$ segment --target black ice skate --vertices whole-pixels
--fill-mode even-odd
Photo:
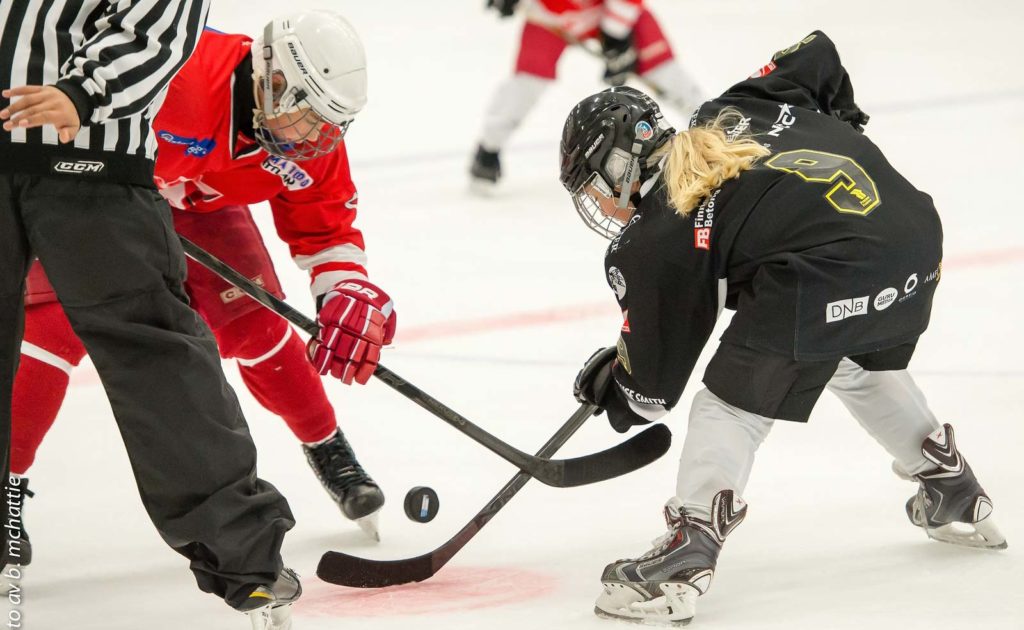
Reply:
[[[297,574],[289,568],[284,568],[278,576],[277,580],[270,586],[257,586],[248,597],[237,609],[248,614],[253,630],[291,630],[292,626],[291,617],[291,606],[301,596],[302,590]]]
[[[742,521],[746,513],[746,504],[730,490],[723,490],[715,496],[712,506],[712,521],[708,522],[686,514],[679,499],[674,497],[665,505],[665,516],[669,531],[662,537],[654,541],[654,548],[637,559],[616,561],[606,567],[601,578],[604,588],[595,605],[597,616],[641,622],[680,625],[689,624],[695,613],[696,598],[707,591],[712,580],[718,556],[725,539]]]
[[[365,471],[358,461],[353,450],[339,428],[329,439],[315,446],[302,445],[308,461],[327,492],[338,505],[345,517],[356,522],[363,531],[374,540],[379,541],[378,518],[379,511],[384,503],[384,495],[378,485]]]
[[[472,187],[475,191],[486,193],[491,192],[501,178],[501,170],[498,152],[488,151],[480,144],[474,157],[470,170]]]
[[[948,423],[924,439],[922,447],[922,454],[939,468],[912,477],[920,484],[918,493],[907,501],[906,508],[908,516],[913,524],[923,528],[930,538],[943,542],[972,547],[995,549],[1007,549],[1006,540],[996,526],[992,517],[993,505],[976,478],[971,468],[956,447],[953,429]]]

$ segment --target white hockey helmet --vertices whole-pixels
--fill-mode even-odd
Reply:
[[[352,26],[337,13],[323,10],[311,10],[276,18],[266,25],[263,32],[251,45],[255,86],[257,106],[254,112],[254,127],[257,142],[270,153],[293,160],[308,159],[329,153],[337,147],[354,117],[366,103],[367,82],[365,53],[361,42]]]

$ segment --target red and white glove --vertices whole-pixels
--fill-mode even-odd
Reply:
[[[322,375],[330,374],[348,385],[354,380],[358,383],[365,384],[376,369],[380,356],[381,347],[391,342],[395,331],[396,319],[391,298],[381,289],[366,280],[351,279],[340,282],[325,294],[317,319],[320,329],[317,337],[310,339],[307,348],[308,355],[315,369]]]

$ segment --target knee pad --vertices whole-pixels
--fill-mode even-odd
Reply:
[[[281,318],[267,309],[261,307],[237,318],[213,331],[218,343],[222,358],[233,358],[239,360],[243,365],[254,361],[258,362],[281,348],[292,333],[290,326]]]

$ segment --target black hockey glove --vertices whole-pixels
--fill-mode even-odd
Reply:
[[[631,31],[625,38],[615,38],[602,30],[600,37],[603,55],[605,59],[606,67],[603,79],[608,84],[612,86],[623,86],[630,75],[636,71],[638,59],[638,55],[634,45],[634,39]]]
[[[852,108],[845,110],[837,110],[833,112],[833,116],[840,120],[849,124],[857,131],[863,133],[865,125],[869,122],[870,116],[862,111],[855,103]]]
[[[576,400],[581,403],[597,405],[599,408],[595,415],[607,411],[609,423],[616,432],[625,433],[634,425],[650,424],[650,421],[636,414],[622,396],[618,394],[612,371],[617,355],[617,348],[613,346],[598,350],[589,358],[576,378],[573,389]]]
[[[613,345],[596,351],[587,361],[576,377],[573,389],[574,396],[578,402],[597,405],[599,408],[595,415],[602,413],[605,406],[604,401],[608,393],[609,386],[612,382],[612,366],[618,352]]]
[[[486,8],[492,8],[499,12],[500,16],[503,18],[512,17],[519,2],[519,0],[487,0]]]

